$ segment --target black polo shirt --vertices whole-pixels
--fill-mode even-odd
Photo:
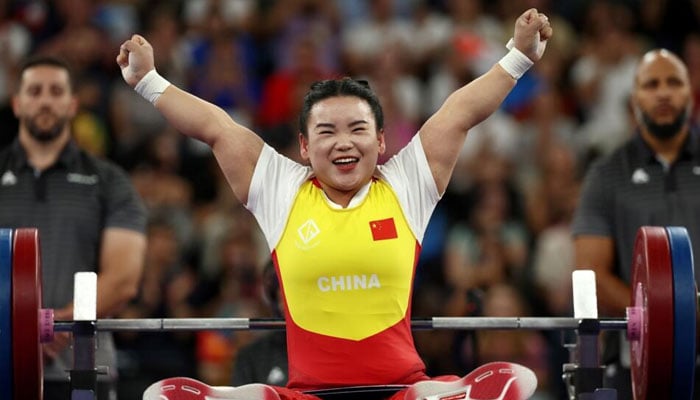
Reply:
[[[618,150],[594,163],[587,173],[572,227],[573,235],[592,235],[610,237],[615,240],[615,272],[628,283],[631,279],[631,269],[634,241],[637,230],[643,225],[662,226],[682,226],[687,228],[693,245],[694,254],[700,254],[700,131],[692,130],[682,149],[678,159],[671,165],[664,165],[638,133]],[[700,263],[695,263],[696,279],[700,278],[698,271]]]
[[[26,153],[17,140],[0,152],[0,228],[37,227],[39,232],[43,281],[43,308],[61,308],[73,301],[73,278],[75,273],[81,271],[98,271],[102,231],[106,228],[117,227],[145,233],[146,217],[145,208],[125,172],[113,163],[94,157],[81,150],[71,141],[62,152],[54,165],[40,173],[28,164]],[[105,349],[109,349],[111,342],[99,344]],[[45,375],[50,376],[52,369],[48,369]]]

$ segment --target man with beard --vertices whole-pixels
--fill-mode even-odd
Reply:
[[[645,54],[637,67],[631,101],[631,105],[638,127],[637,134],[619,149],[592,165],[587,174],[572,228],[575,246],[575,264],[577,268],[595,269],[600,312],[605,316],[625,317],[625,308],[630,305],[630,289],[632,256],[635,236],[639,227],[646,225],[686,227],[691,238],[694,254],[700,254],[700,148],[699,131],[689,123],[693,103],[687,68],[677,55],[663,49],[656,49]],[[627,344],[620,346],[620,337],[608,337],[602,362],[611,365],[607,375],[616,377],[609,383],[618,388],[618,399],[631,399]]]
[[[0,152],[0,228],[35,227],[39,229],[43,287],[43,307],[55,309],[56,320],[72,320],[73,276],[78,271],[97,271],[97,317],[104,318],[113,315],[135,295],[138,289],[145,250],[145,209],[124,171],[112,163],[94,157],[79,149],[71,137],[71,122],[78,108],[70,71],[66,64],[56,58],[38,57],[27,60],[21,67],[19,84],[12,98],[13,111],[19,122],[19,133],[14,142]],[[70,399],[67,371],[73,367],[68,333],[58,333],[54,342],[44,345],[44,399]],[[116,374],[115,352],[111,336],[105,332],[99,332],[98,337],[97,365],[109,367],[110,371],[98,384],[98,398],[113,399]]]

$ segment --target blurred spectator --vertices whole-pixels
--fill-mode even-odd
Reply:
[[[28,29],[21,23],[16,20],[13,15],[13,2],[9,0],[0,0],[0,104],[4,104],[9,101],[12,91],[17,71],[18,63],[27,56],[32,47],[32,38]]]
[[[224,239],[219,250],[220,272],[214,279],[204,279],[197,291],[203,298],[210,297],[201,310],[204,315],[215,317],[234,317],[251,318],[261,315],[264,311],[262,296],[260,269],[262,265],[258,256],[255,239],[249,232],[232,230]],[[215,385],[225,385],[229,383],[235,358],[239,349],[252,341],[260,333],[249,331],[203,331],[197,333],[197,363],[198,374],[202,380]]]
[[[96,10],[96,4],[90,0],[57,0],[51,3],[55,9],[59,29],[46,40],[39,45],[38,52],[56,56],[60,56],[70,63],[76,71],[76,75],[80,76],[84,74],[103,74],[107,71],[114,69],[113,55],[116,48],[105,44],[110,44],[108,34],[92,21]]]
[[[137,32],[141,30],[138,5],[146,8],[142,1],[135,0],[130,0],[126,1],[120,0],[104,0],[95,2],[95,9],[91,20],[105,32],[111,44],[118,46],[125,40],[128,39],[133,32]],[[156,5],[155,9],[161,8]],[[149,6],[154,6],[150,3]]]
[[[548,399],[555,400],[548,393],[551,378],[549,373],[548,358],[548,351],[545,341],[540,332],[529,330],[517,329],[519,330],[481,330],[476,332],[475,343],[457,341],[456,351],[463,363],[461,367],[465,370],[471,370],[476,365],[499,360],[510,360],[526,365],[534,371],[538,379],[537,393],[531,398],[537,400]],[[486,291],[483,300],[483,316],[496,318],[503,317],[520,317],[530,315],[529,306],[525,299],[514,286],[507,284],[499,284],[493,286]],[[457,340],[462,335],[457,334]],[[475,349],[475,353],[471,352]]]
[[[587,138],[589,149],[597,154],[607,154],[626,139],[630,130],[628,98],[631,92],[634,74],[640,50],[635,38],[631,33],[632,17],[630,11],[623,5],[601,0],[592,0],[587,11],[585,21],[586,30],[583,35],[581,45],[581,54],[572,65],[571,78],[582,117],[582,123],[579,133]]]
[[[240,348],[235,358],[231,385],[236,386],[252,383],[262,383],[272,385],[283,386],[287,383],[288,375],[286,344],[286,338],[283,330],[264,333],[250,343]],[[282,319],[284,306],[274,266],[271,261],[265,265],[262,276],[263,298],[269,309],[269,316]]]
[[[0,124],[4,128],[0,134],[0,147],[4,147],[12,142],[16,136],[19,128],[18,122],[11,109],[10,98],[14,89],[13,85],[17,78],[18,63],[28,55],[32,47],[32,38],[28,29],[22,21],[14,15],[16,4],[9,0],[0,0]]]
[[[367,76],[373,89],[379,98],[383,106],[384,116],[384,126],[386,149],[385,153],[379,157],[379,162],[384,162],[393,156],[408,143],[420,126],[422,116],[420,104],[423,97],[422,85],[415,76],[409,73],[406,69],[408,54],[399,47],[388,47],[381,52],[373,62],[375,66]]]
[[[178,147],[179,141],[179,135],[173,131],[167,131],[162,134],[153,138],[148,145],[148,152],[142,164],[132,172],[132,179],[138,191],[149,209],[166,209],[173,210],[178,209],[186,213],[191,206],[192,194],[192,189],[187,181],[177,174],[179,167],[180,159]]]
[[[163,133],[167,129],[167,125],[163,117],[141,97],[132,90],[120,78],[114,80],[111,86],[109,104],[109,119],[111,126],[113,144],[109,155],[127,169],[131,170],[147,156],[147,145],[156,136]],[[184,63],[180,54],[182,43],[180,22],[174,8],[167,6],[157,6],[145,15],[144,35],[154,46],[154,54],[155,64],[159,71],[168,79],[180,85],[185,85]]]
[[[149,222],[147,233],[148,244],[139,296],[118,316],[122,318],[187,318],[195,316],[194,311],[196,304],[191,304],[189,296],[196,282],[196,275],[184,262],[180,249],[181,245],[174,228],[166,214],[154,214]],[[120,380],[119,398],[124,400],[131,399],[140,399],[144,389],[156,380],[173,375],[195,375],[194,349],[194,336],[187,332],[124,332],[114,335],[119,353],[120,364],[119,368]]]
[[[308,54],[316,63],[319,70],[334,72],[340,70],[340,38],[341,16],[333,1],[323,0],[275,0],[268,11],[263,15],[258,32],[262,34],[268,47],[267,50],[271,58],[271,63],[274,70],[286,70],[295,69],[299,64],[298,51],[294,48],[302,41],[312,41],[310,48],[315,54]]]
[[[507,51],[505,44],[508,39],[503,31],[509,31],[513,23],[509,22],[509,28],[505,30],[500,22],[492,15],[485,13],[482,0],[446,0],[447,9],[451,18],[451,39],[458,52],[468,59],[474,72],[475,76],[482,74]]]
[[[577,197],[580,176],[576,156],[571,149],[560,143],[551,143],[547,149],[543,149],[539,164],[539,175],[526,193],[527,224],[533,233],[538,234],[549,227],[568,224],[574,209]]]
[[[347,72],[351,76],[367,75],[373,67],[373,62],[383,49],[396,46],[406,51],[410,50],[414,26],[407,18],[398,16],[395,12],[395,0],[374,0],[369,2],[370,16],[357,20],[354,24],[343,26],[343,44],[342,44]]]
[[[292,44],[293,62],[289,67],[281,67],[272,72],[265,80],[257,118],[257,124],[260,128],[260,135],[280,152],[295,160],[299,159],[299,152],[297,135],[299,131],[297,117],[300,111],[303,96],[314,81],[330,78],[332,74],[324,68],[317,57],[316,42],[311,35],[298,37],[296,42]]]
[[[234,2],[222,0],[195,1],[197,12],[191,11],[193,8],[185,9],[190,11],[187,28],[186,41],[187,77],[192,93],[219,106],[243,123],[251,123],[259,94],[259,81],[256,71],[256,48],[250,34],[248,21],[252,16],[252,11],[247,6],[240,10],[234,8]]]
[[[467,205],[468,220],[457,224],[450,230],[446,245],[445,274],[449,285],[463,293],[472,289],[485,289],[500,282],[511,281],[521,283],[525,273],[524,269],[528,256],[528,235],[523,223],[518,216],[515,189],[505,181],[484,181],[476,185],[467,193],[467,199],[471,199],[472,203]]]
[[[700,126],[700,32],[691,34],[686,37],[681,55],[685,62],[688,69],[691,89],[694,102],[694,108],[692,114],[694,124]]]
[[[411,40],[411,46],[407,49],[414,60],[412,68],[409,72],[413,73],[416,77],[422,81],[426,80],[438,63],[439,56],[445,49],[449,42],[452,29],[448,16],[443,11],[438,9],[428,0],[417,0],[413,7],[412,16],[413,32]]]
[[[642,31],[653,43],[654,47],[659,47],[666,48],[678,54],[682,52],[684,40],[687,36],[697,32],[697,30],[700,25],[700,6],[696,0],[658,0],[656,1],[642,1],[637,3],[639,8],[639,24],[641,25]]]

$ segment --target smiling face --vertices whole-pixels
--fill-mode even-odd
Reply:
[[[378,157],[385,152],[384,136],[382,131],[377,131],[375,120],[369,104],[361,98],[352,96],[338,96],[324,99],[314,104],[310,111],[307,124],[308,136],[299,135],[301,154],[302,158],[309,161],[319,182],[327,196],[336,203],[346,206],[357,191],[371,179],[376,167]]]
[[[648,52],[644,57],[637,71],[632,102],[637,120],[642,128],[643,134],[651,135],[663,140],[673,137],[686,127],[692,101],[688,73],[686,68],[679,58],[666,50]]]

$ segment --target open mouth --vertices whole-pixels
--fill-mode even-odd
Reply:
[[[340,166],[353,164],[358,162],[360,158],[352,157],[344,157],[334,160],[333,159],[333,164],[338,165]]]
[[[336,166],[339,171],[348,172],[353,170],[359,161],[359,158],[355,157],[344,157],[333,160],[333,164]]]

